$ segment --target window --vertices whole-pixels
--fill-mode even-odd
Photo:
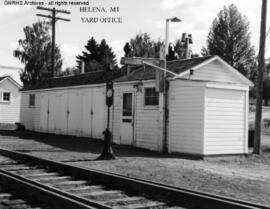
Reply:
[[[145,106],[154,106],[159,105],[159,93],[155,91],[155,88],[145,88],[145,93],[144,98]]]
[[[35,94],[30,94],[29,97],[29,106],[35,106]]]
[[[123,116],[132,116],[132,93],[124,93],[123,96]]]
[[[11,97],[9,96],[11,96],[10,92],[3,92],[2,97],[2,101],[5,102],[10,102]]]

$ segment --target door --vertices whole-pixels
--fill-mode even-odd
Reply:
[[[55,115],[55,133],[58,134],[66,134],[67,132],[67,94],[62,92],[55,95],[55,110],[56,108]]]
[[[133,134],[134,120],[133,113],[134,115],[133,106],[133,93],[129,92],[127,93],[123,93],[122,113],[121,128],[121,143],[124,144],[132,145],[133,143]]]
[[[82,136],[82,110],[83,106],[82,105],[82,93],[81,93],[78,91],[73,91],[72,93],[71,91],[68,97],[68,134],[78,136]]]
[[[89,89],[88,88],[86,92],[85,90],[82,94],[82,112],[83,110],[82,119],[82,132],[83,136],[92,137],[92,118],[93,112],[91,104],[92,98],[92,91]]]
[[[51,93],[50,95],[49,93],[48,104],[49,108],[48,109],[48,132],[51,133],[55,133],[55,119],[56,109],[55,105],[56,107],[55,96],[57,96],[53,93]]]
[[[92,96],[92,117],[92,121],[91,125],[92,133],[91,137],[94,138],[103,138],[103,134],[102,133],[105,129],[105,116],[106,112],[104,111],[105,109],[105,95],[104,88],[99,88],[97,89],[93,89]]]
[[[241,90],[221,89],[207,88],[206,91],[205,130],[205,154],[239,154],[244,152],[246,144],[245,140],[246,130],[245,126],[246,120],[246,110],[245,106],[246,96],[246,92]]]
[[[49,109],[48,105],[49,101],[49,97],[47,93],[43,93],[42,95],[41,93],[41,108],[40,113],[41,111],[40,124],[40,131],[43,132],[47,132],[48,130],[48,113]]]
[[[87,136],[93,138],[103,138],[103,134],[102,133],[105,129],[105,116],[106,112],[104,111],[105,109],[105,95],[104,88],[94,88],[90,89],[87,89],[87,90],[83,92],[82,99],[82,112],[83,110],[82,118],[83,122],[82,123],[82,132],[83,136]]]

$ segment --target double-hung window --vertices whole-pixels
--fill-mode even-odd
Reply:
[[[159,105],[159,94],[160,93],[156,92],[155,88],[145,88],[144,93],[144,105],[147,106],[155,106]]]
[[[9,92],[3,92],[2,95],[2,102],[7,102],[7,103],[11,101],[11,93]]]
[[[29,107],[34,107],[35,105],[35,94],[30,94],[29,97]]]

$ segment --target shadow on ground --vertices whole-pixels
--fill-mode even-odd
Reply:
[[[43,143],[48,145],[68,151],[85,153],[100,154],[103,148],[103,140],[98,139],[94,139],[83,137],[79,137],[62,135],[58,135],[45,133],[41,133],[29,131],[20,131],[4,130],[0,130],[0,136],[13,137],[17,138],[21,140],[33,140],[37,142]],[[132,146],[124,145],[113,144],[113,150],[117,157],[140,157],[163,158],[181,158],[195,160],[202,159],[198,156],[189,155],[183,154],[166,154],[158,152],[148,150],[141,148],[137,148]],[[31,149],[27,150],[23,149],[24,152],[31,151]]]

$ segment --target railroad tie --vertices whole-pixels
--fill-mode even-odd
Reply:
[[[50,184],[52,186],[56,188],[65,190],[68,189],[72,189],[78,187],[84,186],[88,184],[88,182],[84,180],[72,180],[70,181],[66,181],[58,183],[54,183]]]
[[[10,198],[12,195],[9,193],[0,193],[0,201],[2,201],[2,200]]]
[[[123,206],[131,204],[140,203],[145,201],[149,201],[143,197],[139,197],[133,196],[135,197],[125,197],[111,200],[107,201],[104,202],[104,204],[111,206]]]
[[[54,176],[59,176],[59,173],[53,172],[49,173],[42,173],[32,174],[28,174],[22,175],[26,178],[33,179],[37,179],[46,178]]]
[[[114,209],[121,209],[119,208],[124,209],[122,208],[127,209],[142,209],[157,208],[161,208],[161,207],[166,205],[166,203],[159,202],[149,201],[150,202],[140,203],[132,204],[122,207],[124,206],[114,207]]]
[[[93,191],[97,191],[104,190],[105,188],[104,186],[96,185],[90,185],[88,186],[89,185],[85,186],[79,187],[76,188],[64,190],[69,193],[71,193],[77,195],[89,194],[89,193]]]
[[[102,201],[102,202],[106,200],[114,199],[124,197],[123,191],[119,190],[110,190],[108,191],[104,190],[106,191],[102,190],[104,191],[95,191],[85,194],[82,195],[82,197],[89,199],[97,200],[98,201]]]
[[[49,177],[36,179],[35,180],[41,183],[48,184],[59,183],[68,181],[72,179],[72,177],[68,176],[53,176]]]

